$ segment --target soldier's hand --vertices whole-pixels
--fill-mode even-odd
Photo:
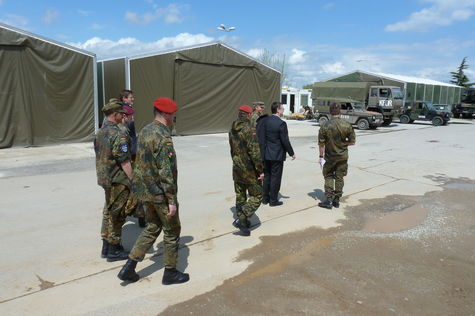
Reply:
[[[169,210],[167,214],[167,216],[174,216],[176,214],[177,210],[177,206],[173,204],[169,204],[168,208]]]
[[[259,177],[258,176],[258,180],[263,180],[264,178],[264,173],[261,173]]]

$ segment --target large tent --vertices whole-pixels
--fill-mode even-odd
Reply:
[[[415,100],[431,102],[435,104],[455,104],[460,103],[461,96],[463,88],[456,85],[428,79],[393,74],[375,73],[366,71],[356,70],[356,71],[333,78],[325,81],[334,82],[373,82],[379,85],[388,85],[397,86],[404,90],[405,94],[405,100],[415,101]]]
[[[97,109],[95,80],[96,62],[94,54],[0,23],[0,148],[22,145],[27,146],[80,141],[91,139],[97,125]]]
[[[267,105],[280,99],[280,72],[261,63],[249,56],[220,42],[214,42],[205,44],[153,54],[102,61],[100,65],[103,81],[103,102],[107,102],[110,97],[115,97],[125,87],[134,91],[136,112],[135,119],[139,129],[152,119],[152,101],[159,96],[165,96],[174,99],[179,106],[175,128],[177,134],[182,135],[223,132],[229,130],[230,124],[236,117],[238,105],[249,104],[257,100],[265,102]],[[122,86],[117,82],[122,80]]]

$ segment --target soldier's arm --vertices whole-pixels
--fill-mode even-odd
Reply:
[[[122,169],[130,180],[132,179],[132,169],[130,159],[131,161],[130,153],[130,149],[128,143],[128,136],[124,133],[119,133],[117,137],[114,140],[112,147],[112,154],[114,158],[120,165]]]
[[[261,175],[263,172],[263,163],[257,136],[256,134],[256,130],[253,128],[251,128],[248,134],[249,136],[247,140],[247,145],[249,153],[254,165],[255,171],[257,175]]]
[[[356,140],[355,138],[355,134],[354,130],[352,126],[349,127],[348,140],[348,146],[350,146],[354,145]]]
[[[168,202],[168,204],[177,205],[177,188],[174,177],[172,165],[172,159],[174,159],[174,151],[173,144],[171,138],[166,137],[157,145],[159,146],[156,160],[159,171],[159,179],[160,185],[163,190]]]
[[[319,153],[319,157],[323,158],[324,156],[325,146],[326,138],[326,134],[324,128],[320,127],[318,137]]]

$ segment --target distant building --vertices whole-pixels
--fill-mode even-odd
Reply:
[[[282,87],[281,96],[281,102],[284,106],[285,111],[284,112],[285,115],[289,115],[293,113],[299,113],[304,112],[303,107],[307,106],[311,106],[311,89],[301,89],[289,87]]]

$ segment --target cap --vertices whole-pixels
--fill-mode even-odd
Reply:
[[[177,110],[177,104],[172,100],[166,97],[161,97],[156,99],[153,103],[154,107],[158,110],[164,113],[171,114],[176,112]]]
[[[253,106],[265,106],[265,103],[261,101],[255,101],[254,103],[253,101]]]
[[[253,112],[251,107],[248,105],[243,105],[239,107],[239,110],[247,113],[251,113]]]
[[[125,114],[128,115],[132,115],[134,114],[134,110],[131,106],[127,105],[124,105],[122,106],[125,111]]]
[[[103,105],[102,111],[103,113],[110,112],[126,113],[126,112],[125,108],[124,110],[118,99],[117,99],[114,98],[109,100],[109,104],[108,102],[104,107]]]

